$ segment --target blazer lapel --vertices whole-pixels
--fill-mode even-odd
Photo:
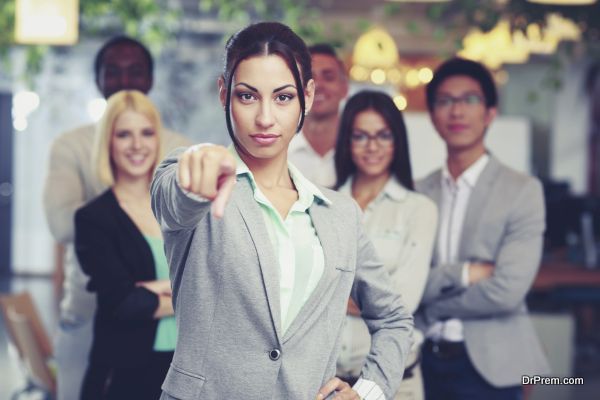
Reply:
[[[152,252],[149,245],[144,237],[142,233],[134,222],[120,205],[112,189],[109,189],[109,196],[110,206],[113,210],[113,214],[117,219],[119,224],[122,229],[131,238],[131,245],[137,247],[137,257],[135,257],[136,263],[128,266],[133,269],[136,268],[136,272],[138,273],[146,279],[152,280],[156,279],[156,269]],[[153,268],[147,268],[150,264]]]
[[[472,242],[476,233],[481,220],[486,210],[487,201],[496,178],[499,171],[499,164],[493,156],[491,156],[487,166],[485,167],[476,183],[468,203],[467,211],[463,225],[463,230],[461,236],[458,255],[462,259],[466,259],[468,247]]]
[[[426,180],[423,184],[422,190],[420,192],[430,198],[435,203],[439,211],[441,208],[441,203],[442,199],[441,190],[441,170],[438,170]],[[437,260],[438,256],[437,252],[438,247],[437,244],[439,241],[439,223],[436,232],[436,239],[434,243],[432,254],[432,258],[431,265],[433,266],[437,265]]]
[[[441,170],[438,170],[427,182],[423,191],[423,193],[427,195],[430,199],[434,201],[439,208],[441,201]]]
[[[336,254],[338,237],[335,225],[330,223],[331,216],[327,205],[318,203],[316,199],[308,211],[322,247],[324,256],[324,269],[322,277],[311,295],[301,309],[296,317],[288,328],[282,341],[286,342],[303,327],[308,326],[307,322],[312,319],[317,319],[319,315],[318,309],[324,307],[329,303],[329,299],[324,297],[328,291],[331,284],[335,282],[336,275]],[[333,291],[329,291],[330,296]]]
[[[252,239],[257,252],[262,276],[263,283],[272,321],[278,338],[281,343],[281,316],[280,305],[279,264],[272,247],[263,216],[259,206],[254,199],[254,195],[249,182],[245,179],[240,179],[236,185],[237,187],[232,198],[244,221]]]

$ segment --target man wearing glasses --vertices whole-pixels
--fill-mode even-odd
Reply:
[[[432,258],[432,266],[418,316],[418,322],[427,336],[423,351],[422,368],[427,400],[500,399],[522,399],[521,379],[523,375],[543,375],[549,372],[548,364],[528,315],[525,297],[536,275],[540,262],[545,219],[543,192],[538,180],[508,168],[486,150],[484,142],[485,132],[497,113],[497,93],[491,74],[479,63],[456,58],[445,62],[436,71],[426,90],[428,108],[435,128],[447,147],[448,158],[442,169],[433,173],[417,185],[417,189],[435,201],[439,209],[438,235]]]

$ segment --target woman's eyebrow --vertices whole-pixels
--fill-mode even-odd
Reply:
[[[248,84],[242,82],[237,84],[236,83],[235,87],[242,85],[246,87],[251,91],[256,92],[258,93],[258,89]]]
[[[242,85],[249,89],[250,91],[258,93],[258,89],[246,83],[242,82],[239,83],[234,86],[236,87]],[[280,87],[274,89],[273,92],[274,93],[281,91],[285,89],[290,88],[296,89],[295,85],[291,84],[287,84]]]
[[[289,84],[285,85],[284,85],[273,90],[273,93],[275,93],[285,89],[290,88],[296,89],[295,85]]]

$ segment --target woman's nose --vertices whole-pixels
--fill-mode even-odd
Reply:
[[[260,106],[256,120],[257,125],[263,128],[268,128],[274,124],[274,118],[271,106],[268,102],[261,102]]]

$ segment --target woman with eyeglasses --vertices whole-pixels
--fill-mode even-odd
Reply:
[[[434,203],[426,197],[414,191],[406,128],[401,113],[387,94],[375,91],[360,91],[347,101],[341,119],[335,155],[338,191],[352,196],[363,210],[363,220],[367,234],[375,246],[377,253],[388,272],[393,289],[401,295],[409,311],[414,313],[420,302],[427,279],[437,223],[437,209]],[[371,346],[371,339],[367,325],[361,316],[361,308],[349,298],[346,322],[342,338],[342,350],[338,363],[338,375],[350,380],[357,377]],[[423,334],[415,330],[415,345],[408,362],[403,381],[394,399],[423,399],[423,391],[420,370],[418,363],[418,346],[422,341]]]

